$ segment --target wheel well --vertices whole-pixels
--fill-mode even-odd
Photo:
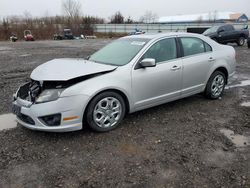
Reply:
[[[111,92],[109,91],[114,92],[120,94],[124,100],[125,104],[126,112],[127,113],[129,112],[130,106],[129,101],[127,97],[122,91],[115,89],[107,89],[109,90],[105,90],[100,92],[93,96],[89,102],[88,103],[88,104],[85,109],[84,114],[93,98],[102,93],[107,92]]]
[[[245,39],[246,39],[246,35],[242,34],[239,36],[242,37]]]
[[[218,71],[219,71],[225,74],[226,78],[226,85],[228,82],[228,72],[226,68],[224,67],[220,67],[218,68],[213,72]]]

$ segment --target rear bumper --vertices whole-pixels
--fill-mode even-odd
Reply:
[[[236,72],[234,70],[234,72],[228,75],[228,80],[227,84],[231,84],[234,79],[233,79]]]
[[[12,103],[16,105],[21,106],[21,115],[27,116],[33,120],[34,124],[30,124],[29,121],[24,121],[26,120],[17,116],[17,120],[20,124],[29,129],[41,131],[54,132],[67,132],[81,130],[82,128],[83,114],[87,104],[89,97],[85,95],[74,96],[61,98],[55,101],[44,103],[39,104],[25,105],[23,100],[17,99]],[[40,117],[52,115],[54,114],[61,114],[61,124],[58,126],[49,126],[44,123],[40,118]],[[66,120],[70,117],[75,117],[74,119]]]

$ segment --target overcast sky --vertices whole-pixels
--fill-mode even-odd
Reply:
[[[97,16],[101,17],[108,18],[117,11],[121,11],[124,16],[130,16],[134,19],[138,19],[142,15],[148,10],[150,10],[155,13],[160,17],[165,16],[181,14],[185,14],[202,13],[216,11],[228,11],[246,13],[250,17],[250,0],[79,0],[82,4],[82,10],[83,14]],[[22,15],[26,11],[30,12],[34,16],[42,16],[47,14],[51,15],[57,15],[62,14],[62,10],[61,5],[62,0],[0,0],[0,17],[3,17],[11,15]]]

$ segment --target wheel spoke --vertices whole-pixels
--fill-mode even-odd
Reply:
[[[115,117],[111,117],[109,120],[110,122],[110,126],[113,126],[116,121]]]
[[[101,126],[103,126],[103,125],[105,121],[105,116],[103,116],[99,119],[95,119],[97,123]]]
[[[115,103],[116,103],[116,100],[113,98],[109,98],[109,108],[112,109],[113,108]]]

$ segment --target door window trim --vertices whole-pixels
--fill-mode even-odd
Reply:
[[[196,56],[203,54],[212,53],[213,51],[213,50],[212,46],[203,40],[197,37],[189,36],[191,37],[187,36],[181,36],[177,37],[177,38],[180,48],[181,54],[181,58],[184,59],[184,58],[188,58]],[[196,54],[185,56],[184,55],[184,50],[181,40],[181,38],[192,38],[197,39],[203,42],[204,51],[205,52]],[[211,47],[211,51],[206,51],[205,43],[209,46]]]
[[[166,39],[174,39],[176,44],[176,47],[177,57],[173,59],[169,60],[156,63],[156,66],[161,64],[169,62],[178,60],[178,59],[182,58],[181,53],[182,55],[181,50],[181,48],[179,43],[177,39],[177,36],[168,36],[170,37],[166,37],[160,38],[157,40],[153,42],[142,52],[142,56],[141,54],[136,61],[135,65],[134,63],[134,67],[133,69],[135,70],[143,68],[140,65],[141,60],[142,62],[142,58],[145,54],[152,46],[158,42],[159,42]]]

